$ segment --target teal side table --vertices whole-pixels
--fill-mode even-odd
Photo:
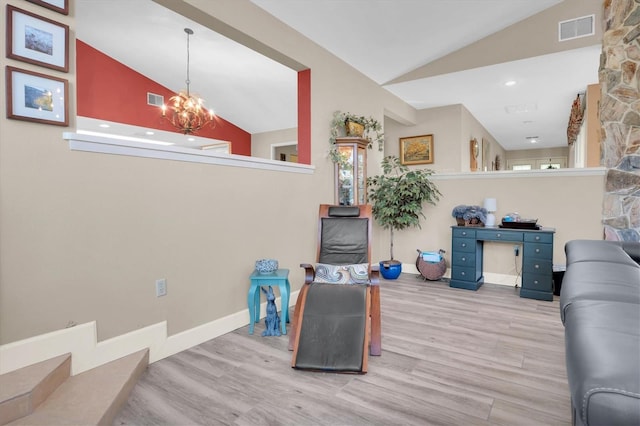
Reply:
[[[267,286],[278,287],[280,292],[281,302],[281,311],[280,316],[281,330],[282,334],[286,334],[286,323],[290,322],[289,315],[289,306],[290,284],[288,279],[289,269],[279,269],[272,273],[262,274],[255,270],[250,277],[251,284],[248,295],[248,305],[250,318],[249,327],[249,334],[253,334],[254,330],[254,324],[260,322],[260,306],[261,294],[260,287]]]

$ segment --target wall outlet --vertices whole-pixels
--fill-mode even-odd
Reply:
[[[166,296],[167,294],[167,283],[165,278],[156,280],[155,284],[156,288],[156,295],[157,297]]]
[[[520,248],[518,245],[514,245],[513,248],[514,254],[516,257],[519,256],[519,252]]]

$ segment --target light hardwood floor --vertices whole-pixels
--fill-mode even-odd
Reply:
[[[381,280],[382,328],[382,357],[369,357],[369,372],[365,375],[355,375],[303,372],[290,368],[291,353],[287,349],[287,337],[260,337],[265,324],[256,324],[254,336],[245,327],[150,365],[132,393],[127,404],[115,420],[114,425],[565,425],[571,424],[570,403],[564,360],[563,326],[560,321],[558,300],[547,302],[521,298],[513,287],[486,284],[476,292],[450,288],[446,282],[424,281],[415,275],[403,274],[397,281]]]

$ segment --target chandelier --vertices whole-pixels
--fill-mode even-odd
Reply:
[[[187,35],[187,68],[186,91],[182,91],[169,99],[169,106],[162,105],[162,117],[166,118],[171,124],[184,134],[193,134],[212,121],[215,127],[214,114],[212,110],[207,110],[204,105],[204,100],[197,96],[191,95],[189,89],[190,85],[189,72],[189,36],[193,34],[193,30],[189,28],[183,29]]]

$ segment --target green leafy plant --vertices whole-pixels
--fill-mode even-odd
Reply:
[[[364,127],[364,131],[363,138],[369,140],[368,148],[371,149],[375,141],[378,146],[378,150],[382,152],[384,145],[384,134],[382,131],[382,126],[377,120],[372,117],[359,116],[348,112],[335,111],[331,123],[330,136],[329,140],[330,148],[330,157],[334,163],[340,163],[342,159],[339,154],[336,145],[336,139],[342,135],[346,135],[345,122],[350,121],[360,124]]]
[[[429,178],[434,172],[428,169],[410,169],[401,163],[399,158],[394,156],[385,156],[381,162],[383,174],[367,178],[368,192],[368,199],[372,206],[373,216],[384,229],[390,229],[390,253],[391,263],[395,262],[393,252],[394,242],[393,244],[394,230],[402,230],[409,227],[420,227],[420,218],[426,218],[423,212],[423,202],[434,205],[439,201],[441,194],[435,185]]]

